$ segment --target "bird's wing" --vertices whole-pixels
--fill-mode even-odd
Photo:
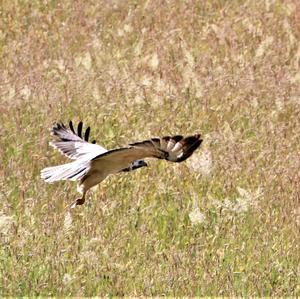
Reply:
[[[199,147],[202,142],[201,136],[199,133],[185,138],[182,135],[176,135],[171,137],[167,136],[160,138],[155,138],[131,144],[127,147],[108,151],[93,158],[91,162],[91,169],[107,171],[109,173],[113,173],[121,170],[125,168],[134,161],[146,158],[154,158],[163,159],[174,162],[182,162],[192,155],[193,152]]]
[[[68,129],[63,123],[56,123],[51,130],[52,134],[58,139],[49,143],[49,144],[71,159],[89,158],[91,159],[94,157],[107,152],[107,150],[101,146],[96,144],[96,141],[89,142],[90,126],[83,133],[83,123],[79,122],[77,129],[77,133],[74,129],[73,124],[70,120]]]

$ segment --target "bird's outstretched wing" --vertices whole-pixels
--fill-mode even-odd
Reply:
[[[134,161],[146,158],[154,158],[163,159],[174,162],[182,162],[192,155],[195,150],[199,147],[202,142],[201,136],[199,133],[185,138],[181,135],[167,136],[160,138],[155,138],[131,144],[127,147],[108,151],[93,158],[91,162],[91,168],[96,170],[101,169],[111,173],[121,170]]]
[[[52,127],[51,131],[54,136],[58,139],[49,143],[53,147],[57,149],[63,154],[69,158],[74,160],[82,158],[92,159],[94,157],[107,152],[107,150],[101,146],[96,144],[96,141],[89,142],[90,126],[83,132],[83,123],[79,122],[76,133],[75,129],[71,120],[69,123],[69,129],[62,123],[57,123]]]

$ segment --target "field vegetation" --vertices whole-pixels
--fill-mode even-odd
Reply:
[[[226,1],[222,0],[198,1],[107,1],[3,0],[0,9],[0,111],[1,118],[0,143],[0,296],[139,296],[143,295],[194,296],[300,296],[300,9],[299,2],[290,0]],[[92,135],[103,147],[112,148],[155,136],[202,133],[204,144],[188,161],[176,165],[165,161],[149,160],[149,168],[110,177],[89,193],[86,204],[71,211],[65,208],[78,196],[74,183],[64,182],[48,185],[40,179],[41,168],[67,161],[47,144],[51,140],[49,129],[55,121],[81,121],[92,127]]]

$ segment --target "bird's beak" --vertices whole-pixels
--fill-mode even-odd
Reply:
[[[147,167],[148,165],[145,161],[141,161],[140,163],[140,167]]]
[[[138,160],[134,162],[133,161],[131,168],[133,170],[143,167],[145,167],[149,165],[143,160]]]

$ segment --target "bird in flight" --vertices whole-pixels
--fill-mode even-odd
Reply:
[[[73,202],[70,207],[73,208],[78,205],[84,204],[86,193],[89,189],[98,184],[111,174],[131,171],[143,167],[148,166],[144,159],[151,158],[163,159],[173,162],[181,162],[190,157],[193,153],[202,143],[201,134],[196,134],[185,137],[179,135],[167,136],[160,138],[153,138],[143,141],[130,144],[124,147],[108,150],[97,144],[95,140],[89,143],[90,127],[83,131],[83,123],[79,122],[76,132],[75,130],[72,121],[69,121],[69,128],[62,123],[56,123],[51,130],[56,139],[50,142],[51,146],[58,150],[63,154],[74,161],[61,165],[44,168],[41,172],[41,178],[48,183],[63,180],[77,181],[77,191],[81,193],[82,197]]]

